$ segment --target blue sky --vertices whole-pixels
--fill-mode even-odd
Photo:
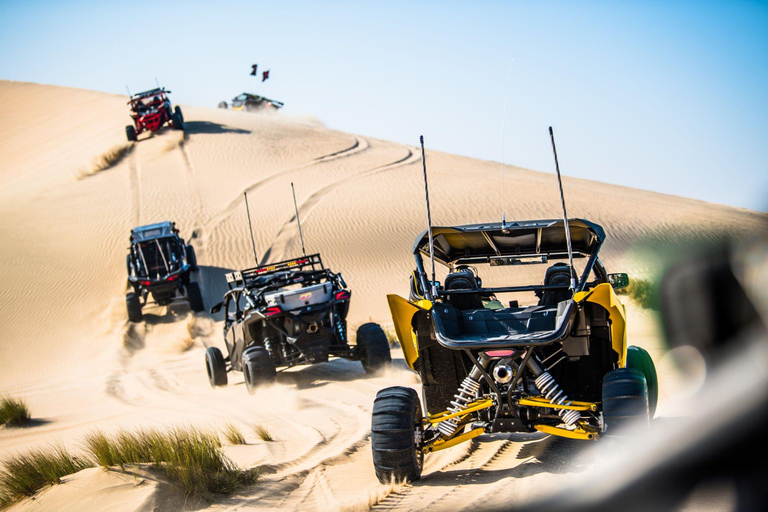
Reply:
[[[543,171],[554,170],[546,127],[554,125],[564,174],[766,211],[768,207],[768,4],[763,2],[683,2],[679,1],[611,2],[192,2],[65,2],[0,0],[0,78],[72,86],[117,93],[153,87],[156,75],[179,103],[212,106],[247,89],[286,102],[286,113],[316,116],[331,128],[417,145],[420,133],[432,149],[497,161],[502,157],[502,118],[509,63],[513,57],[503,148],[506,162]],[[263,85],[247,75],[253,62],[272,73]]]

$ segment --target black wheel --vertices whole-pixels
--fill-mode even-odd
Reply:
[[[366,323],[359,327],[357,331],[357,346],[363,367],[368,374],[375,373],[391,366],[391,357],[389,345],[387,338],[383,330],[378,324],[372,323]]]
[[[243,365],[243,371],[246,388],[250,394],[254,394],[257,388],[262,385],[273,383],[276,377],[276,373],[275,366],[267,350],[263,347],[253,347],[248,349],[243,355],[244,362]]]
[[[415,440],[421,437],[422,425],[422,414],[418,394],[411,388],[397,386],[384,389],[378,392],[374,402],[372,414],[371,439],[374,465],[376,476],[383,485],[393,482],[412,482],[420,479],[423,465],[423,453]]]
[[[126,256],[127,274],[130,276],[132,274],[132,270],[131,259],[130,254]]]
[[[178,130],[182,130],[184,129],[183,120],[179,114],[178,113],[174,113],[171,117],[173,129]]]
[[[200,312],[204,310],[204,304],[201,292],[198,283],[194,282],[191,282],[186,286],[187,290],[187,296],[191,310],[195,312]]]
[[[649,413],[651,420],[655,416],[658,400],[658,378],[655,366],[651,357],[647,351],[640,347],[634,346],[629,346],[627,350],[627,360],[626,367],[641,371],[645,377],[648,390]]]
[[[227,385],[228,380],[226,366],[223,355],[217,347],[209,347],[206,351],[205,357],[206,359],[206,368],[209,382],[212,387],[223,386]]]
[[[621,436],[626,427],[644,425],[647,429],[650,423],[648,399],[648,390],[645,377],[641,371],[629,368],[620,368],[609,372],[604,376],[602,391],[602,398],[604,429],[606,436]]]
[[[218,104],[218,108],[223,109],[227,109],[228,107],[228,106],[227,102],[223,101]]]
[[[125,127],[126,136],[128,140],[129,141],[133,142],[137,141],[137,135],[134,126],[130,125],[129,125]]]
[[[134,322],[141,322],[143,319],[142,306],[138,295],[134,292],[128,292],[126,295],[126,302],[128,317],[129,321]]]
[[[181,109],[178,105],[174,108],[174,112],[178,117],[182,123],[183,125],[184,119]]]
[[[186,254],[187,262],[190,266],[192,271],[197,271],[198,269],[194,247],[190,244],[186,246]]]

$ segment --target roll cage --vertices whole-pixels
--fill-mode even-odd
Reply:
[[[239,305],[239,298],[243,297],[253,309],[264,304],[264,294],[273,291],[292,285],[299,285],[303,286],[329,282],[340,290],[347,287],[340,273],[335,273],[323,266],[320,254],[310,255],[251,268],[226,274],[225,276],[229,290],[225,294],[222,301],[211,309],[212,313],[217,312],[234,297]]]
[[[508,224],[492,223],[450,227],[433,227],[435,261],[453,270],[460,265],[486,263],[492,266],[540,264],[555,260],[568,260],[568,255],[563,220],[538,220],[517,222]],[[423,256],[430,257],[428,234],[426,230],[416,240],[413,250],[416,266],[414,273],[417,296],[433,301],[448,295],[478,293],[485,294],[569,289],[569,285],[558,285],[546,286],[541,284],[518,286],[483,288],[447,291],[441,288],[439,283],[435,283],[436,297],[432,292],[427,272],[424,266]],[[574,258],[587,258],[586,266],[577,280],[575,293],[582,291],[587,287],[589,275],[594,270],[600,281],[607,281],[607,274],[598,257],[599,250],[605,238],[605,233],[599,225],[582,219],[569,219]]]

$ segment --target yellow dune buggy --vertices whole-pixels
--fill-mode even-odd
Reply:
[[[430,255],[428,231],[417,237],[413,250],[416,266],[412,274],[409,300],[389,294],[388,301],[407,365],[422,377],[423,405],[416,390],[400,386],[383,389],[376,395],[372,416],[372,447],[375,470],[380,482],[419,480],[425,454],[450,447],[485,433],[540,432],[574,439],[593,440],[602,435],[621,435],[626,425],[639,423],[648,426],[658,399],[656,370],[648,352],[638,347],[626,347],[626,312],[613,290],[628,285],[627,274],[608,274],[597,255],[606,235],[599,225],[579,218],[569,220],[574,265],[569,265],[568,246],[563,220],[543,220],[433,228],[434,260],[449,269],[442,283],[429,279],[421,255]],[[535,269],[531,264],[547,265],[542,283],[520,285],[514,275],[526,277]],[[490,278],[513,286],[484,287],[479,265]],[[500,296],[528,296],[528,305],[512,299],[502,304]]]

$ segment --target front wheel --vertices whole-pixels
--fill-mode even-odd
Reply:
[[[187,286],[187,294],[190,307],[193,312],[200,312],[204,310],[204,304],[201,292],[198,283],[194,282],[190,282]]]
[[[648,430],[650,423],[648,400],[648,390],[645,377],[641,371],[630,368],[620,368],[609,372],[604,377],[602,389],[602,398],[604,429],[605,435],[610,437],[621,436],[627,428]]]
[[[626,367],[638,370],[645,376],[648,390],[648,397],[649,413],[651,420],[655,416],[658,400],[658,377],[654,363],[650,355],[645,349],[635,346],[629,346],[627,350],[627,360]]]
[[[227,385],[228,380],[227,376],[226,365],[224,358],[220,350],[216,347],[209,347],[206,351],[205,357],[206,359],[206,368],[209,382],[212,387],[223,386]]]
[[[391,357],[389,345],[387,338],[382,328],[377,323],[366,323],[358,328],[356,341],[362,365],[366,373],[370,374],[378,372],[391,366]]]
[[[249,394],[254,394],[259,386],[274,383],[276,376],[275,366],[267,350],[263,347],[253,347],[248,349],[243,355],[243,371],[246,388]]]
[[[418,481],[421,475],[424,455],[418,443],[422,432],[422,416],[420,402],[417,392],[410,388],[397,386],[384,389],[377,393],[373,406],[371,432],[371,442],[375,472],[379,481],[383,484]]]
[[[223,101],[222,101],[218,104],[218,108],[223,109],[227,109],[228,107],[228,106],[227,102]]]

